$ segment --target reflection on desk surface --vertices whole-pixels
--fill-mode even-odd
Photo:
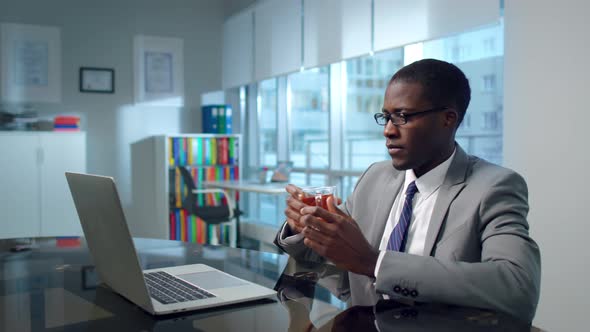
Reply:
[[[233,181],[207,181],[203,182],[203,185],[208,188],[217,188],[245,192],[250,192],[279,195],[280,194],[288,194],[285,190],[287,183],[277,182],[262,183],[258,182],[245,180]]]
[[[440,305],[408,305],[393,301],[381,301],[376,306],[364,307],[359,306],[349,307],[351,299],[346,273],[332,265],[313,262],[297,262],[284,255],[217,246],[207,246],[163,240],[135,239],[142,268],[203,263],[243,278],[277,290],[277,298],[191,312],[157,317],[152,316],[101,284],[83,240],[78,247],[59,248],[53,243],[43,243],[26,252],[0,251],[0,331],[216,331],[377,331],[495,331],[531,331],[530,325],[505,315],[479,309]]]
[[[407,304],[391,300],[381,300],[374,306],[347,306],[351,301],[347,280],[347,273],[330,264],[307,262],[300,262],[290,259],[275,288],[281,302],[290,313],[290,330],[297,331],[539,331],[528,323],[504,314],[482,309],[454,306],[442,304]],[[331,304],[331,308],[326,307],[325,302]]]

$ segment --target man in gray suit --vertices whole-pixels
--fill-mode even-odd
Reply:
[[[460,68],[443,61],[428,59],[412,63],[398,71],[391,79],[387,88],[382,112],[375,114],[375,121],[384,127],[385,144],[392,160],[372,164],[360,177],[352,194],[338,207],[330,199],[328,209],[303,204],[300,199],[301,189],[292,185],[286,186],[290,195],[285,212],[287,218],[274,243],[294,258],[304,260],[327,260],[348,271],[353,304],[371,305],[382,297],[427,302],[438,302],[498,310],[532,322],[539,296],[540,280],[540,256],[538,246],[529,235],[527,189],[524,179],[513,171],[466,154],[455,141],[455,134],[464,116],[470,100],[469,83]]]

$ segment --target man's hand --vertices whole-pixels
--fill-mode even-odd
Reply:
[[[297,234],[301,232],[305,226],[300,220],[301,218],[301,209],[307,205],[302,202],[301,199],[302,192],[301,188],[291,184],[286,185],[286,191],[290,194],[287,200],[287,207],[284,212],[287,219],[288,226],[289,226],[293,234]]]
[[[357,224],[352,218],[337,208],[333,198],[328,198],[328,211],[320,207],[310,206],[305,206],[299,211],[302,216],[299,220],[306,226],[303,228],[304,244],[322,256],[331,261],[339,267],[355,273],[374,277],[374,270],[378,258],[379,252],[371,246],[365,238]]]

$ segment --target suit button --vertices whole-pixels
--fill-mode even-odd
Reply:
[[[410,292],[410,296],[414,297],[414,298],[418,296],[418,294],[419,294],[417,290],[413,290]]]
[[[401,287],[399,285],[395,285],[397,286],[394,286],[393,291],[396,293],[400,293],[401,291]]]
[[[404,296],[408,296],[410,292],[407,288],[403,288],[402,291],[402,295]]]

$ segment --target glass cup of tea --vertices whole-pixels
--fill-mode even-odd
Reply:
[[[314,187],[302,187],[302,195],[301,199],[303,203],[312,206],[319,206],[325,209],[328,209],[327,199],[331,196],[334,200],[336,196],[336,186],[318,186]]]

